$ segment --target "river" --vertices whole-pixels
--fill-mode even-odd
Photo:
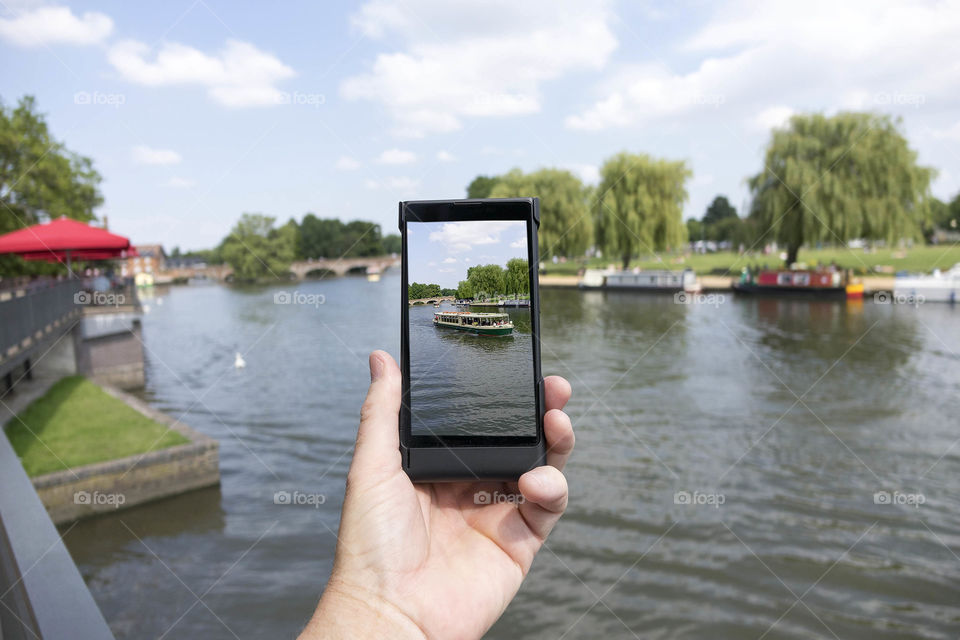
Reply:
[[[688,305],[662,295],[542,290],[543,371],[568,377],[575,393],[567,408],[577,432],[577,448],[567,470],[571,494],[569,509],[551,536],[514,602],[489,634],[489,638],[956,638],[960,632],[960,310],[943,304],[908,305],[703,297]],[[399,279],[395,270],[376,283],[352,277],[297,284],[293,304],[273,304],[278,288],[178,287],[158,293],[143,321],[147,366],[146,400],[220,442],[222,485],[79,523],[67,531],[65,541],[117,638],[293,638],[309,617],[331,568],[344,481],[368,375],[365,356],[376,347],[399,352]],[[274,494],[286,490],[314,496],[311,505],[274,504]],[[237,351],[244,353],[246,369],[232,366]]]

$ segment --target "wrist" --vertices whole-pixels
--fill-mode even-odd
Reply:
[[[315,613],[309,623],[300,636],[300,640],[326,639],[378,639],[387,637],[399,640],[425,640],[427,636],[413,619],[394,604],[368,590],[331,578],[323,593]]]

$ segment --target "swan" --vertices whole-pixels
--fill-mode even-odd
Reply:
[[[246,363],[242,356],[240,352],[236,352],[234,364],[235,368],[240,369],[244,368],[246,365]]]

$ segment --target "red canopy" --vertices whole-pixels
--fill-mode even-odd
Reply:
[[[55,262],[72,259],[93,260],[116,258],[136,254],[128,239],[82,222],[62,217],[48,223],[35,225],[0,236],[0,254],[18,254],[28,260],[44,260]]]

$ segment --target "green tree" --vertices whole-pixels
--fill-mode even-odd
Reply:
[[[286,224],[272,232],[272,237],[282,237],[284,242],[289,243],[293,248],[293,259],[296,260],[304,257],[301,251],[302,240],[301,239],[301,231],[299,226],[294,218],[290,218]]]
[[[703,237],[703,225],[701,221],[690,217],[686,222],[688,240],[692,242],[700,241]]]
[[[657,251],[683,244],[686,239],[686,227],[682,219],[682,207],[687,198],[685,184],[692,174],[683,161],[671,161],[654,158],[645,154],[632,154],[624,152],[609,158],[601,168],[601,180],[594,203],[594,218],[596,226],[596,244],[607,253],[621,258],[623,268],[627,268],[632,257],[643,251]]]
[[[275,218],[258,214],[244,213],[229,235],[224,240],[221,246],[223,258],[233,269],[234,279],[245,283],[263,279],[276,278],[285,278],[295,254],[295,239],[288,226],[280,229],[274,229]]]
[[[787,248],[787,265],[796,262],[799,248],[807,242],[844,242],[854,238],[884,239],[892,243],[907,238],[918,238],[929,213],[929,188],[935,170],[917,165],[917,156],[900,130],[900,123],[889,116],[870,113],[843,112],[831,117],[820,114],[794,115],[786,128],[774,130],[766,151],[763,170],[748,180],[752,195],[750,215],[760,233],[758,240],[771,239]]]
[[[38,112],[35,100],[32,96],[24,96],[15,108],[8,108],[0,101],[0,234],[61,216],[89,222],[95,218],[94,210],[104,202],[99,187],[102,177],[94,170],[92,160],[69,150],[50,133],[44,115]],[[26,273],[51,272],[60,267],[39,263],[26,263],[16,256],[0,256],[0,273]]]
[[[730,218],[738,218],[736,209],[731,205],[726,197],[718,194],[707,208],[702,220],[703,225],[709,226]]]
[[[505,272],[499,265],[493,264],[486,265],[478,265],[468,268],[467,277],[473,289],[475,298],[488,298],[504,292],[504,278]]]
[[[402,241],[400,235],[396,234],[388,234],[382,238],[383,252],[385,254],[399,254],[402,249]]]
[[[549,168],[525,174],[517,168],[500,177],[490,197],[540,197],[540,226],[538,232],[539,253],[542,258],[548,259],[554,256],[575,257],[582,256],[593,242],[593,227],[587,204],[587,192],[579,178],[569,171]]]
[[[490,177],[479,175],[467,186],[467,199],[490,198],[494,188],[499,181],[499,177],[495,176]]]
[[[474,292],[472,284],[469,280],[463,280],[458,283],[458,289],[457,287],[456,297],[460,299],[474,299]]]
[[[364,257],[382,255],[383,251],[380,225],[367,221],[356,220],[345,224],[342,240],[342,250],[337,253],[335,257],[343,256],[350,257]]]
[[[527,260],[520,258],[513,258],[507,262],[503,278],[504,286],[504,292],[508,295],[513,295],[517,294],[521,295],[529,293],[530,281],[529,265]]]

